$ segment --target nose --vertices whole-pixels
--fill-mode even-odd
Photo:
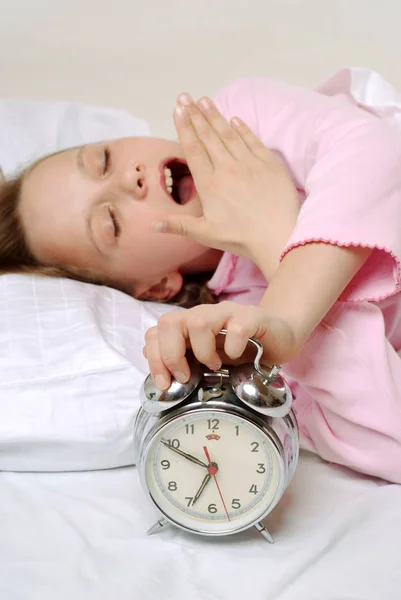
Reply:
[[[147,194],[148,190],[148,186],[146,178],[146,169],[144,165],[140,164],[132,165],[132,164],[127,166],[124,170],[122,174],[121,180],[121,184],[124,190],[134,194],[135,199],[141,200],[145,198]]]

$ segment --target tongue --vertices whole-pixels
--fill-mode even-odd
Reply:
[[[193,185],[193,179],[191,175],[184,175],[180,180],[178,184],[178,192],[180,200],[180,204],[185,204],[189,199],[192,191]]]

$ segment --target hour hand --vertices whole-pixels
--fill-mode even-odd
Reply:
[[[203,492],[210,480],[212,476],[208,473],[204,478],[199,489],[193,499],[192,504],[193,506],[197,502]]]
[[[184,452],[178,448],[176,448],[171,445],[166,441],[165,440],[161,440],[161,444],[162,442],[166,447],[187,459],[188,460],[196,464],[205,468],[208,468],[208,464],[207,464],[195,457],[189,454]]]

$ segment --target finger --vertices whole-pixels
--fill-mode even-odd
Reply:
[[[213,167],[210,158],[206,149],[202,142],[199,138],[194,128],[186,107],[179,105],[174,109],[174,121],[180,143],[182,147],[187,163],[195,182],[199,179],[209,174],[213,171]]]
[[[245,321],[245,318],[238,321],[238,314],[235,321],[227,322],[227,330],[224,348],[227,355],[233,360],[241,357],[244,353],[251,337],[255,336],[258,329],[254,322],[249,320],[249,315]]]
[[[145,336],[146,346],[144,350],[144,353],[147,358],[151,375],[156,386],[160,389],[165,390],[171,385],[171,374],[164,364],[161,357],[158,338],[158,331],[157,327],[152,327],[146,332]]]
[[[209,155],[212,165],[227,158],[228,152],[218,134],[208,121],[203,113],[189,95],[184,94],[179,97],[179,103],[183,105],[188,116],[196,133],[198,138]]]
[[[160,355],[164,365],[174,377],[178,381],[183,383],[189,380],[190,376],[190,369],[186,357],[186,342],[188,335],[186,330],[184,318],[181,313],[172,313],[164,315],[158,320],[158,332]]]
[[[187,324],[190,342],[192,351],[198,361],[205,365],[211,370],[218,370],[221,366],[222,362],[216,350],[216,336],[221,327],[214,323],[215,329],[213,327],[208,321],[206,317],[199,315],[195,315],[189,319]],[[205,307],[202,307],[204,313]]]
[[[232,126],[241,138],[249,150],[256,156],[261,159],[265,161],[269,158],[273,158],[274,156],[272,153],[242,120],[238,117],[234,117],[231,121]]]
[[[162,217],[161,220],[156,220],[151,223],[150,229],[157,233],[167,233],[174,234],[191,238],[204,245],[209,245],[211,241],[207,226],[204,217],[197,218],[188,216],[172,216],[170,217]]]
[[[233,360],[241,357],[245,350],[249,341],[249,337],[253,336],[243,333],[243,329],[240,327],[232,326],[229,328],[227,328],[226,341],[225,340],[224,350],[227,355]]]
[[[249,152],[249,150],[239,134],[227,121],[222,115],[212,101],[208,97],[203,97],[197,102],[200,109],[210,125],[218,135],[220,139],[226,148],[235,158],[240,159],[244,158]]]

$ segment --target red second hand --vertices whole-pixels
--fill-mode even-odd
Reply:
[[[226,506],[220,487],[218,483],[216,475],[217,471],[217,468],[213,466],[210,457],[208,450],[206,446],[204,446],[203,449],[209,464],[208,469],[208,473],[213,476],[215,482],[222,502],[226,513],[227,518],[230,522],[230,519]]]

